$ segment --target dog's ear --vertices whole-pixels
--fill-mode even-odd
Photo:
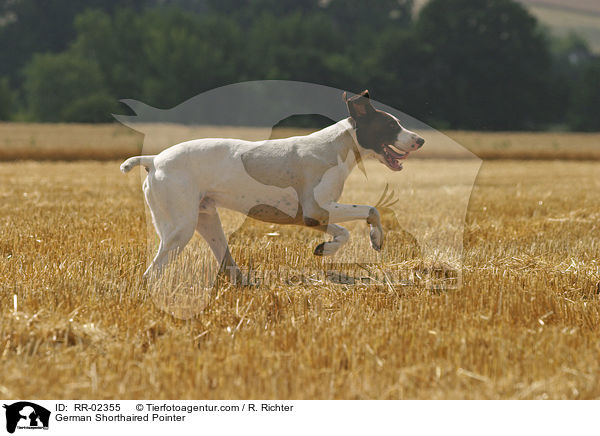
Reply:
[[[370,102],[368,89],[363,91],[363,92],[348,99],[345,91],[343,95],[343,98],[346,103],[347,104],[350,116],[355,120],[357,120],[370,114],[376,112]]]

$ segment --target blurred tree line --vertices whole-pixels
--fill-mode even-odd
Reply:
[[[436,127],[493,130],[568,128],[575,130],[600,130],[600,59],[592,54],[584,41],[573,35],[562,39],[550,38],[523,6],[512,0],[430,0],[415,17],[412,0],[250,0],[128,0],[0,0],[0,119],[57,122],[110,122],[110,113],[122,111],[117,100],[130,97],[160,108],[172,107],[197,94],[222,85],[249,80],[278,79],[306,81],[356,91],[369,88],[375,99],[397,108]]]

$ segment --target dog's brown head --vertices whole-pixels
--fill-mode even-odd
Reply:
[[[345,92],[343,97],[347,104],[350,115],[356,128],[356,134],[359,145],[364,149],[373,152],[376,157],[394,171],[402,170],[402,160],[406,159],[410,152],[417,150],[425,143],[424,139],[412,132],[402,127],[398,119],[389,113],[375,109],[370,102],[368,89],[361,93],[348,99]]]

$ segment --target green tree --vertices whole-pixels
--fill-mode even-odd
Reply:
[[[207,7],[209,12],[215,13],[219,16],[230,16],[245,28],[251,25],[256,19],[264,14],[268,14],[278,17],[284,17],[295,13],[310,14],[322,9],[319,4],[319,0],[207,0]]]
[[[243,75],[241,68],[243,37],[238,25],[230,19],[212,14],[205,16],[170,7],[149,8],[141,14],[129,9],[117,10],[113,16],[98,10],[87,11],[76,18],[77,36],[71,51],[79,56],[97,64],[102,73],[105,83],[111,94],[119,97],[141,99],[154,106],[171,107],[203,91],[240,80]]]
[[[15,103],[15,92],[11,89],[9,79],[6,77],[0,77],[0,120],[6,120],[10,119],[14,109]]]
[[[387,28],[398,28],[398,26],[407,26],[412,20],[413,6],[414,0],[380,0],[372,2],[367,2],[363,0],[331,0],[325,3],[324,9],[341,30],[346,29],[348,37],[352,38],[359,29],[368,29],[372,37],[377,37],[379,32]]]
[[[142,88],[144,79],[149,73],[146,59],[141,55],[144,37],[143,18],[147,13],[138,14],[134,9],[118,9],[111,15],[101,10],[95,9],[90,9],[77,16],[74,25],[77,35],[69,51],[98,65],[103,77],[106,87],[110,90],[111,94],[120,98],[143,98]]]
[[[547,43],[535,20],[524,7],[512,0],[431,0],[421,11],[416,24],[416,37],[428,46],[429,58],[421,65],[423,73],[428,77],[429,87],[423,98],[428,100],[430,118],[445,120],[454,128],[495,129],[519,129],[532,128],[544,121],[544,107],[550,94],[550,83],[545,74],[550,66],[550,56]],[[400,71],[404,64],[413,60],[399,54],[397,67]]]
[[[142,16],[138,25],[143,36],[142,51],[136,55],[143,58],[146,66],[145,74],[140,78],[143,82],[143,96],[149,104],[163,107],[177,104],[204,91],[240,80],[244,72],[239,70],[242,57],[244,36],[235,22],[226,18],[210,15],[206,17],[188,13],[180,9],[159,8],[153,10],[149,10]]]
[[[88,8],[97,8],[111,13],[117,6],[140,9],[147,4],[151,4],[155,0],[88,0],[84,1],[62,0],[0,0],[0,48],[0,76],[5,75],[9,76],[11,81],[20,83],[21,78],[20,73],[23,67],[31,58],[34,53],[59,52],[67,49],[76,34],[73,25],[74,16]]]
[[[244,69],[247,73],[246,79],[277,79],[306,81],[327,85],[348,85],[356,69],[356,62],[350,62],[344,51],[344,38],[325,14],[317,13],[305,15],[298,12],[284,17],[279,17],[269,14],[264,14],[255,20],[248,32],[247,49],[244,54],[246,60]]]
[[[572,100],[577,85],[581,79],[586,66],[593,56],[587,42],[575,34],[568,34],[567,36],[559,38],[554,37],[550,41],[550,48],[552,55],[552,67],[546,74],[548,78],[552,81],[552,91],[548,98],[545,106],[545,110],[548,115],[547,118],[553,123],[561,127],[566,127],[569,120]]]
[[[98,109],[93,109],[93,116],[88,116],[84,113],[77,113],[77,108],[88,111],[92,110],[90,102],[95,98],[96,103],[101,102],[104,109],[108,111],[112,110],[107,103],[111,98],[104,85],[101,71],[97,64],[91,61],[80,57],[70,52],[58,54],[36,54],[25,69],[25,79],[24,88],[28,111],[31,118],[36,120],[52,122],[63,121],[109,121],[111,112],[106,113],[104,117],[98,117]]]
[[[572,96],[572,102],[569,113],[569,124],[572,130],[589,131],[600,131],[600,58],[595,58],[587,63],[583,70],[580,80],[577,81]]]
[[[579,59],[585,52],[576,41],[558,41],[549,52],[549,41],[526,10],[513,0],[429,0],[416,21],[412,23],[412,0],[382,0],[374,3],[357,0],[185,0],[126,0],[122,8],[116,0],[91,0],[74,6],[63,0],[48,0],[54,14],[47,14],[47,21],[12,45],[11,39],[23,33],[23,23],[32,24],[41,14],[34,0],[0,0],[0,11],[6,19],[0,26],[0,42],[12,47],[0,53],[0,68],[10,72],[9,82],[19,88],[0,93],[9,96],[23,95],[30,118],[48,121],[102,121],[118,98],[135,98],[154,106],[171,107],[205,90],[245,80],[282,79],[308,81],[356,91],[369,88],[377,99],[440,127],[486,129],[514,129],[539,128],[550,123],[565,123],[569,106],[569,122],[582,123],[587,102],[582,80],[570,106],[569,101],[588,61]],[[29,61],[25,70],[16,68],[18,55]],[[63,26],[65,33],[56,39],[51,26]],[[39,54],[29,59],[35,46],[42,52],[62,51],[58,54]],[[15,112],[15,104],[0,103],[8,111]],[[23,87],[18,78],[17,70],[22,72]],[[6,110],[0,108],[0,116],[8,117]],[[37,44],[46,33],[49,40]],[[75,16],[72,26],[67,18]]]
[[[378,43],[364,53],[360,75],[365,78],[372,93],[379,100],[401,110],[414,117],[431,122],[436,122],[428,111],[428,97],[430,90],[431,77],[427,67],[431,60],[430,47],[419,39],[411,29],[391,28],[380,33],[378,37]]]

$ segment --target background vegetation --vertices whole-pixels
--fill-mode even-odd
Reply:
[[[308,81],[357,91],[368,87],[380,101],[403,110],[435,127],[493,130],[531,130],[553,128],[592,130],[600,129],[600,120],[595,109],[600,106],[600,61],[584,40],[576,36],[550,37],[523,5],[512,0],[430,0],[415,13],[413,0],[379,0],[375,3],[356,0],[129,0],[94,0],[83,2],[49,0],[42,5],[34,0],[0,0],[0,120],[55,122],[110,122],[110,113],[121,110],[118,99],[135,98],[157,107],[170,107],[214,87],[247,80],[278,79]]]

